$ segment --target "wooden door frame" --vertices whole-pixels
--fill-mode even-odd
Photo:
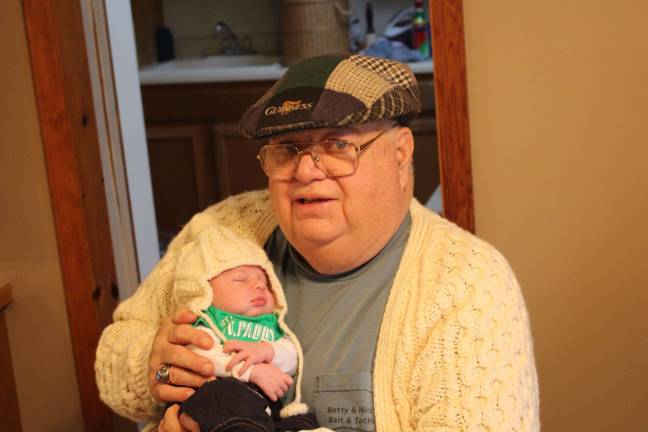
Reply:
[[[103,327],[109,323],[118,299],[114,259],[108,219],[106,196],[103,181],[98,130],[95,115],[80,1],[63,2],[54,0],[23,0],[23,11],[31,61],[31,66],[56,236],[60,267],[63,283],[78,387],[85,430],[113,431],[113,417],[109,408],[100,401],[95,379],[94,364],[97,343]]]
[[[87,53],[83,37],[83,22],[80,2],[63,2],[51,0],[23,0],[23,7],[49,187],[76,367],[79,390],[86,430],[112,430],[111,412],[98,398],[94,370],[94,355],[99,336],[109,313],[115,305],[115,273],[106,206],[106,197],[102,185],[98,130],[95,122]],[[444,216],[474,233],[474,218],[470,150],[462,0],[429,0],[435,69],[436,110],[444,208]]]
[[[437,142],[439,150],[440,176],[442,188],[444,216],[470,232],[475,233],[474,204],[471,159],[465,48],[462,0],[429,0],[434,68],[436,121],[437,127]]]

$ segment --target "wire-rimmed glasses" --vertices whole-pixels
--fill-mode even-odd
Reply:
[[[329,177],[339,177],[351,175],[356,171],[359,163],[359,155],[371,144],[394,126],[390,126],[369,140],[361,144],[357,144],[343,139],[329,139],[311,144],[307,143],[288,143],[268,144],[261,148],[257,156],[267,176],[274,179],[288,180],[294,177],[303,154],[309,154],[317,167]]]

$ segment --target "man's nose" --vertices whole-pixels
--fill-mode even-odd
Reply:
[[[319,156],[314,156],[309,152],[305,152],[300,155],[294,178],[296,180],[302,183],[309,183],[316,180],[323,180],[328,176],[315,164],[314,157],[316,158]]]

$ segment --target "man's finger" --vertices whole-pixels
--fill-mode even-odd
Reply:
[[[192,344],[198,346],[203,349],[210,349],[213,345],[213,340],[204,332],[195,328],[188,324],[177,325],[172,326],[168,334],[167,339],[169,343],[179,345],[185,345]]]
[[[200,427],[198,423],[194,420],[187,414],[183,412],[183,413],[180,414],[180,422],[183,426],[184,427],[191,432],[200,432]]]
[[[177,386],[198,388],[207,381],[206,377],[200,374],[198,374],[177,366],[171,366],[169,370],[169,383]]]
[[[193,394],[194,390],[190,388],[186,387],[179,387],[171,385],[165,384],[157,384],[153,389],[153,395],[158,401],[165,402],[183,402]],[[165,416],[166,419],[166,413]]]
[[[173,366],[178,366],[197,373],[207,377],[214,374],[213,364],[208,359],[193,352],[184,346],[176,345],[171,345],[166,347],[165,351],[162,357],[162,361],[170,364]]]
[[[164,417],[160,424],[158,428],[158,432],[183,432],[187,430],[181,425],[178,414],[179,410],[179,405],[175,404],[166,410]]]
[[[191,324],[197,319],[197,315],[193,313],[186,308],[184,308],[179,310],[173,315],[172,320],[176,324]]]

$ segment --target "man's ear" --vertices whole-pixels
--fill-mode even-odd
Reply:
[[[409,176],[410,166],[413,159],[414,145],[414,139],[412,131],[409,127],[399,127],[397,130],[397,137],[396,141],[397,145],[396,150],[396,160],[398,165],[399,175],[403,186],[409,181]]]

